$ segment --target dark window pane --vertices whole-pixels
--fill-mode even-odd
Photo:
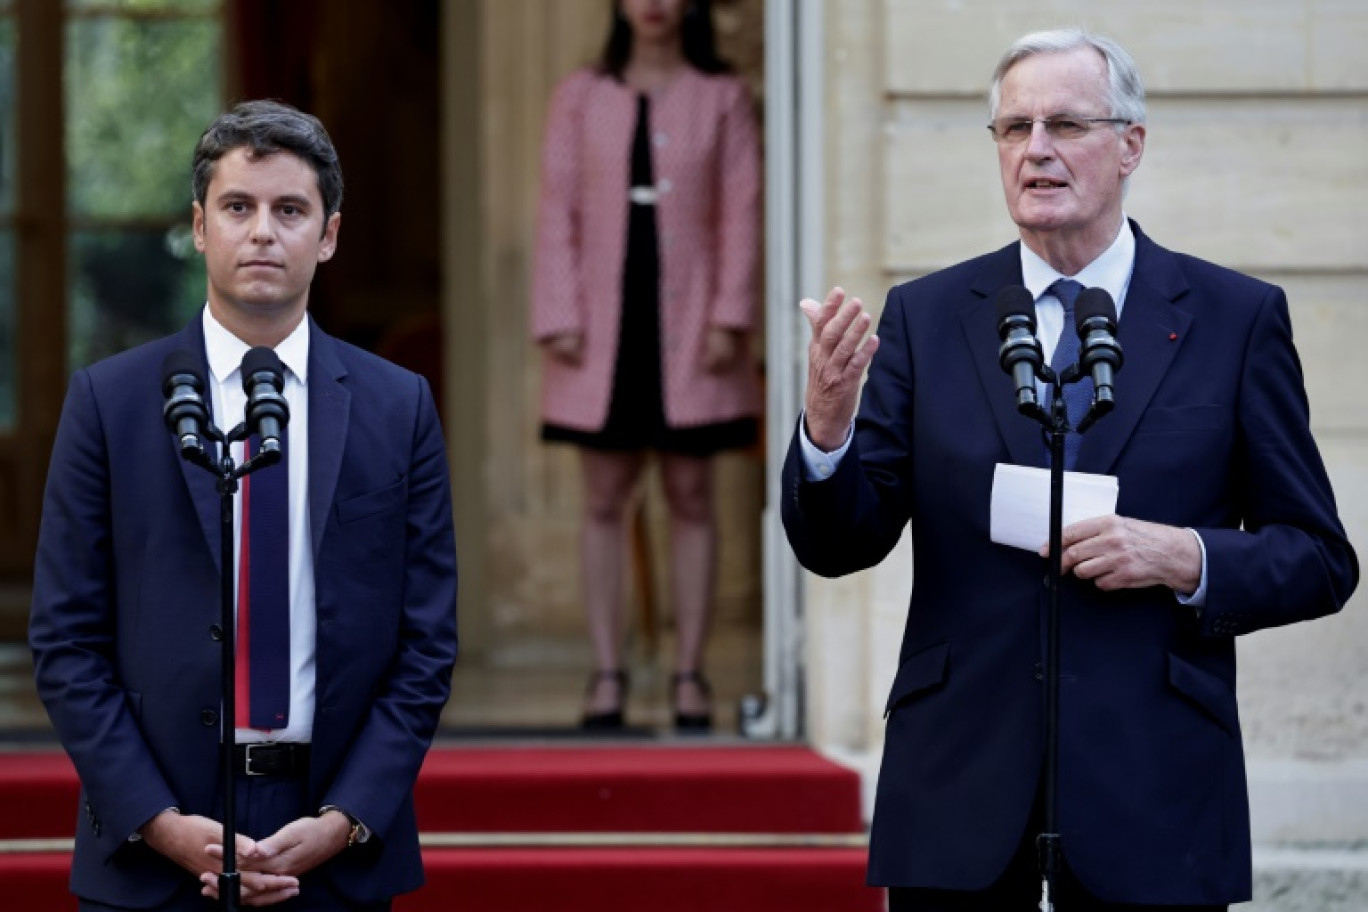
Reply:
[[[15,234],[6,227],[0,226],[0,432],[13,431],[17,415],[16,362],[17,355],[15,293]]]
[[[217,19],[128,19],[116,17],[80,17],[67,22],[65,74],[68,212],[74,216],[101,218],[180,217],[189,211],[191,196],[189,172],[194,143],[220,108],[220,28]]]
[[[15,47],[16,38],[11,3],[0,0],[0,434],[14,430],[17,414],[17,375],[16,302],[17,282],[15,248],[16,240],[11,221],[15,202],[16,128],[15,115],[16,100]]]
[[[194,250],[188,223],[168,229],[84,231],[71,234],[68,258],[70,299],[68,364],[73,370],[130,347],[180,329],[204,303],[206,284],[202,257]]]
[[[12,17],[0,13],[0,218],[13,211],[16,150],[15,119],[16,100],[15,47],[15,31]]]

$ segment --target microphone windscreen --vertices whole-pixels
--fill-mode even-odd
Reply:
[[[1090,287],[1085,289],[1080,293],[1075,306],[1076,327],[1081,328],[1090,319],[1100,316],[1105,317],[1108,322],[1114,326],[1117,319],[1116,310],[1112,297],[1105,289],[1098,287]]]
[[[244,389],[247,389],[250,379],[255,375],[265,372],[271,376],[274,386],[278,391],[283,385],[283,366],[277,354],[273,349],[263,346],[259,346],[251,349],[244,355],[241,363],[240,372]]]
[[[197,391],[203,389],[203,379],[200,375],[200,361],[193,352],[187,349],[177,348],[167,353],[162,365],[162,375],[164,388],[177,375],[188,376],[194,380],[193,386]]]
[[[999,326],[1007,317],[1020,316],[1025,317],[1033,334],[1036,329],[1036,321],[1033,295],[1023,285],[1004,286],[997,294],[995,301]]]

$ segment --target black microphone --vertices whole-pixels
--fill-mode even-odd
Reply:
[[[1122,351],[1116,339],[1116,309],[1110,294],[1101,287],[1092,287],[1083,290],[1079,295],[1075,307],[1076,328],[1081,342],[1079,363],[1081,372],[1091,373],[1095,388],[1093,408],[1099,416],[1114,407],[1113,381],[1115,372],[1121,369],[1123,361]]]
[[[1036,335],[1036,325],[1034,298],[1028,289],[1020,285],[1003,287],[998,293],[996,299],[999,335],[1002,341],[999,352],[999,359],[1002,369],[1012,375],[1016,393],[1017,409],[1024,413],[1033,412],[1037,406],[1035,380],[1043,364],[1043,353]]]
[[[282,392],[284,381],[284,367],[272,348],[262,346],[250,349],[244,356],[240,366],[243,388],[247,395],[246,420],[249,428],[261,438],[260,453],[265,462],[273,462],[281,458],[280,436],[289,419],[288,404]]]
[[[198,371],[199,359],[188,349],[174,349],[167,354],[162,365],[164,403],[163,416],[168,426],[177,436],[182,457],[193,462],[205,459],[205,449],[201,437],[204,426],[208,423],[208,412],[203,398],[204,382]]]

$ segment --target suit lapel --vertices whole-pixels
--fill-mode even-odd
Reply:
[[[1110,473],[1163,378],[1187,337],[1193,316],[1173,303],[1187,293],[1188,287],[1173,253],[1154,243],[1132,222],[1136,238],[1136,259],[1118,328],[1118,338],[1124,360],[1115,380],[1116,407],[1112,413],[1102,418],[1083,436],[1077,467],[1080,472]]]
[[[1040,424],[1016,410],[1010,379],[1000,366],[997,346],[998,334],[995,298],[1001,287],[1022,284],[1019,244],[1013,244],[987,257],[985,266],[977,275],[971,287],[972,299],[960,312],[961,325],[984,395],[991,407],[997,427],[1013,463],[1025,466],[1044,466],[1046,453]]]
[[[338,355],[336,343],[320,329],[310,316],[310,341],[308,394],[309,400],[309,485],[310,527],[313,551],[316,560],[339,475],[343,448],[347,435],[350,406],[350,394],[343,381],[348,374]]]

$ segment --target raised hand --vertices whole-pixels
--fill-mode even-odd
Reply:
[[[872,317],[864,308],[859,298],[847,298],[843,289],[834,286],[821,304],[812,299],[805,299],[799,304],[813,329],[808,351],[808,378],[805,396],[805,420],[809,439],[819,448],[828,452],[838,449],[844,442],[857,407],[862,376],[877,350],[879,342],[877,335],[866,335],[872,324]]]

